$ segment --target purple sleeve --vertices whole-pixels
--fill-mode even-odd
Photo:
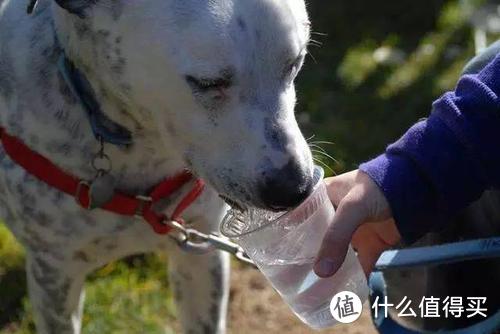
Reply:
[[[427,120],[417,123],[397,142],[389,146],[384,154],[360,166],[379,186],[388,200],[400,232],[406,242],[412,243],[429,231],[439,229],[456,213],[480,197],[485,190],[500,187],[500,56],[498,56],[480,72],[474,75],[466,75],[461,78],[454,92],[446,93],[433,104],[433,111]]]

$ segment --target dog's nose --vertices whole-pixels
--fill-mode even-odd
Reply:
[[[285,167],[278,169],[271,169],[263,172],[264,177],[259,187],[260,195],[262,201],[266,207],[275,210],[284,210],[292,208],[296,206],[306,199],[312,191],[313,185],[312,176],[308,173],[306,169],[295,161],[290,161]]]

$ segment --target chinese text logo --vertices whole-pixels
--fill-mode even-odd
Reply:
[[[330,304],[330,310],[332,315],[338,322],[347,324],[355,321],[361,316],[362,310],[362,303],[360,298],[355,294],[349,291],[342,291],[334,296]]]

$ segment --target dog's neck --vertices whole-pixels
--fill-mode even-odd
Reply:
[[[144,132],[144,129],[156,130],[155,126],[149,113],[144,114],[129,112],[132,110],[140,110],[137,106],[131,103],[127,103],[111,90],[100,80],[100,76],[95,71],[89,70],[92,67],[86,67],[88,73],[92,73],[92,78],[90,82],[88,76],[80,69],[78,69],[62,50],[58,66],[59,70],[63,77],[67,86],[73,95],[80,103],[86,111],[93,132],[96,139],[104,143],[122,146],[129,146],[133,144],[133,138],[132,131],[120,123],[127,123],[132,130],[136,133]],[[117,118],[120,122],[113,120]],[[106,109],[101,108],[104,105]]]
[[[13,78],[12,83],[14,94],[0,97],[0,106],[6,105],[6,112],[1,114],[1,123],[8,131],[17,136],[34,150],[43,155],[65,170],[83,179],[91,179],[96,175],[90,163],[93,157],[99,150],[99,142],[94,136],[85,110],[78,99],[71,94],[58,68],[57,63],[62,51],[56,37],[50,11],[39,8],[40,13],[28,21],[31,26],[17,30],[7,26],[0,29],[11,29],[11,35],[18,35],[25,45],[20,49],[19,45],[5,45],[3,55],[0,61],[7,69],[11,67],[12,73],[26,73]],[[146,113],[134,108],[131,102],[118,96],[100,80],[99,70],[91,68],[81,68],[91,84],[98,104],[107,117],[130,130],[133,137],[133,144],[129,147],[122,147],[114,145],[105,145],[105,152],[111,158],[113,165],[112,173],[117,180],[120,189],[136,193],[145,191],[164,178],[174,174],[185,167],[182,157],[176,153],[174,145],[160,139],[160,134]],[[29,55],[29,57],[12,57],[17,53]]]
[[[161,139],[157,126],[151,114],[125,97],[121,96],[100,77],[99,71],[95,71],[91,66],[84,69],[78,69],[78,71],[88,84],[88,91],[84,92],[72,91],[79,101],[80,106],[87,111],[87,119],[92,129],[92,133],[97,141],[102,141],[106,152],[110,157],[114,165],[116,160],[127,159],[120,166],[121,171],[131,168],[139,171],[152,162],[156,165],[163,164],[165,168],[164,174],[159,174],[162,178],[172,173],[168,167],[174,166],[174,173],[184,168],[182,158],[177,156],[174,149],[166,146]],[[75,88],[71,78],[66,78],[66,86]],[[122,178],[126,176],[116,171]],[[64,68],[59,67],[60,75]],[[139,165],[134,166],[136,159]],[[112,124],[107,127],[105,123]],[[100,112],[102,117],[97,116]],[[127,172],[120,172],[126,175]]]

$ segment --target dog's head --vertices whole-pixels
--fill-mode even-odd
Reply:
[[[96,71],[113,95],[120,98],[139,112],[151,114],[154,122],[166,141],[173,142],[189,166],[223,195],[240,203],[278,210],[293,207],[310,193],[312,186],[312,160],[309,148],[297,124],[294,114],[296,100],[294,80],[304,61],[310,28],[304,2],[300,0],[58,0],[54,8],[59,38],[71,58],[85,69]]]

